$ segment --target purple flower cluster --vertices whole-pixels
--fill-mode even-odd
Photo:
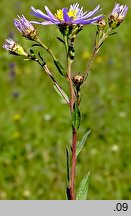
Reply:
[[[21,17],[18,16],[19,19],[15,19],[14,22],[15,25],[17,29],[21,32],[23,36],[32,40],[34,40],[36,38],[37,34],[35,27],[22,15]]]
[[[98,20],[103,18],[103,15],[99,15],[94,17],[94,15],[100,11],[100,5],[97,6],[93,11],[87,12],[83,12],[83,7],[80,8],[79,4],[78,3],[71,5],[70,5],[69,9],[65,8],[56,11],[58,12],[54,15],[52,13],[46,5],[45,8],[46,14],[44,13],[40,10],[33,7],[31,7],[32,11],[31,13],[35,16],[39,18],[41,18],[45,20],[44,22],[32,21],[32,23],[40,24],[45,25],[53,25],[51,24],[60,25],[84,25],[96,23]]]
[[[117,28],[123,21],[126,15],[128,10],[128,6],[126,5],[120,5],[119,3],[115,3],[114,7],[111,14],[109,18],[109,26],[113,29]]]
[[[126,15],[128,10],[128,6],[126,5],[121,5],[118,3],[116,3],[112,11],[111,16],[115,18],[113,19],[118,19],[116,20],[120,19],[118,20],[123,21],[123,19],[124,19]]]

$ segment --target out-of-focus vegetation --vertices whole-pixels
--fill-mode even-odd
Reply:
[[[70,129],[71,123],[68,108],[54,90],[51,82],[47,76],[35,63],[23,60],[18,57],[8,55],[2,47],[5,38],[11,36],[24,47],[28,50],[31,46],[32,42],[27,40],[21,36],[14,26],[13,21],[16,16],[24,14],[29,21],[37,19],[30,14],[30,7],[31,5],[42,10],[46,4],[54,14],[58,9],[69,5],[75,1],[66,1],[66,3],[59,0],[41,1],[25,0],[21,1],[15,0],[9,1],[5,0],[1,0],[0,12],[1,16],[0,23],[1,32],[0,37],[0,140],[0,199],[65,199],[66,177],[66,145],[70,143],[71,133]],[[82,91],[82,100],[81,104],[82,118],[81,127],[79,131],[78,140],[80,140],[83,134],[91,127],[91,134],[78,159],[76,181],[76,188],[84,174],[91,170],[89,194],[88,199],[131,199],[131,193],[131,107],[131,15],[130,11],[131,5],[131,0],[123,1],[118,2],[122,4],[128,4],[129,11],[125,20],[117,30],[118,34],[111,37],[106,41],[101,50],[94,63],[88,80]],[[93,39],[95,35],[95,26],[86,26],[78,36],[76,43],[76,60],[73,66],[75,72],[84,72],[93,47]],[[37,28],[41,38],[55,53],[59,59],[64,60],[62,45],[56,39],[60,34],[55,26],[39,26]],[[85,10],[93,10],[100,2],[104,14],[109,14],[114,5],[115,1],[90,0],[86,1],[82,0],[79,3],[84,6]],[[47,62],[55,77],[61,84],[66,91],[68,89],[67,84],[64,79],[60,77],[53,65],[51,60],[45,52],[41,51],[44,58]]]

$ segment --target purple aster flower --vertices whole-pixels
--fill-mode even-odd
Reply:
[[[18,16],[19,19],[15,19],[14,22],[15,25],[17,29],[21,32],[23,36],[30,39],[31,40],[35,40],[37,36],[37,32],[34,26],[22,15],[21,17]]]
[[[115,28],[117,28],[121,23],[124,19],[126,15],[128,10],[128,6],[126,5],[120,5],[119,3],[115,3],[115,5],[109,18],[109,23],[110,27]]]
[[[87,12],[83,12],[83,7],[80,8],[79,4],[77,2],[76,4],[70,5],[69,9],[65,8],[58,10],[57,11],[55,15],[52,14],[50,10],[49,10],[47,6],[45,6],[45,8],[46,14],[39,10],[40,9],[36,9],[33,7],[31,7],[32,11],[31,13],[35,16],[39,18],[41,18],[45,20],[46,21],[42,22],[32,21],[32,23],[40,24],[45,25],[50,25],[54,24],[59,26],[60,25],[84,25],[96,23],[98,20],[103,18],[103,15],[99,15],[94,17],[94,15],[100,11],[100,5],[97,6],[93,11]]]
[[[16,43],[10,38],[6,39],[6,40],[2,47],[7,50],[10,54],[22,56],[26,56],[27,58],[28,55],[20,45]]]
[[[124,19],[126,15],[128,10],[128,6],[126,5],[120,5],[119,3],[115,3],[114,9],[113,10],[111,14],[114,18],[118,18],[122,20]]]

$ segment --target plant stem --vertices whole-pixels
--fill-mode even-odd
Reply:
[[[46,64],[43,66],[43,67],[45,71],[50,77],[56,87],[64,99],[66,100],[67,104],[71,103],[70,102],[67,96],[63,90],[59,85],[52,75],[48,68]]]
[[[68,59],[68,46],[69,48],[68,40],[68,36],[63,36],[65,48],[67,57]]]
[[[74,102],[74,92],[72,79],[71,75],[71,71],[72,61],[68,56],[68,61],[67,59],[68,62],[67,63],[68,67],[67,65],[68,69],[67,68],[68,73],[67,78],[69,84],[70,98],[70,110],[72,114]]]
[[[56,58],[50,49],[38,38],[37,38],[36,42],[42,47],[46,50],[53,59],[54,60],[56,60]]]
[[[105,40],[110,34],[112,32],[112,28],[110,28],[105,32],[107,33],[103,33],[101,37],[101,35],[99,35],[100,37],[97,43],[95,41],[95,46],[93,52],[89,61],[87,65],[86,72],[84,74],[84,80],[86,80],[88,75],[93,62],[102,44]]]
[[[91,66],[95,58],[98,51],[99,50],[95,47],[92,54],[90,59],[87,65],[86,71],[83,76],[84,76],[84,80],[86,80],[88,76]]]
[[[72,142],[71,147],[72,151],[71,164],[70,179],[69,184],[69,197],[71,200],[75,200],[75,181],[76,165],[76,149],[77,135],[76,130],[72,125]],[[73,85],[71,73],[72,72],[71,70],[72,62],[73,62],[70,58],[67,52],[67,78],[69,86],[70,96],[70,108],[71,118],[72,116],[73,108],[75,99],[75,95]]]
[[[74,189],[75,185],[75,181],[76,165],[76,146],[77,136],[76,129],[74,128],[72,128],[72,157],[71,166],[70,181],[69,186],[70,194],[70,198],[71,200],[75,200],[76,199],[75,194],[75,187]]]
[[[31,56],[32,55],[27,56],[29,57],[29,59],[36,61],[42,68],[42,69],[46,70],[45,71],[49,76],[53,82],[55,86],[60,93],[63,98],[64,98],[68,105],[70,105],[70,102],[68,96],[66,94],[55,79],[51,73],[45,62],[41,63],[39,60],[39,59],[36,58]]]

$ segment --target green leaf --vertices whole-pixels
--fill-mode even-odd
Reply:
[[[76,200],[86,200],[87,198],[88,193],[89,183],[90,172],[88,172],[88,174],[84,176],[80,183],[77,193],[76,198]]]
[[[72,124],[75,129],[78,130],[80,125],[81,117],[80,111],[78,105],[75,103],[74,103],[72,115]]]
[[[60,96],[64,99],[65,99],[65,101],[69,103],[69,99],[65,92],[61,89],[59,90],[55,84],[54,87],[55,90],[58,94]]]
[[[59,37],[56,38],[61,42],[64,43],[64,40]]]
[[[78,156],[78,155],[82,149],[82,148],[84,145],[91,131],[92,130],[88,130],[84,135],[82,138],[82,139],[78,144],[76,148],[76,156]]]
[[[65,78],[67,74],[66,71],[59,61],[60,60],[55,59],[57,60],[54,60],[54,63],[60,74],[64,76]]]
[[[110,33],[109,36],[111,36],[117,34],[117,32],[112,32],[114,33]]]

